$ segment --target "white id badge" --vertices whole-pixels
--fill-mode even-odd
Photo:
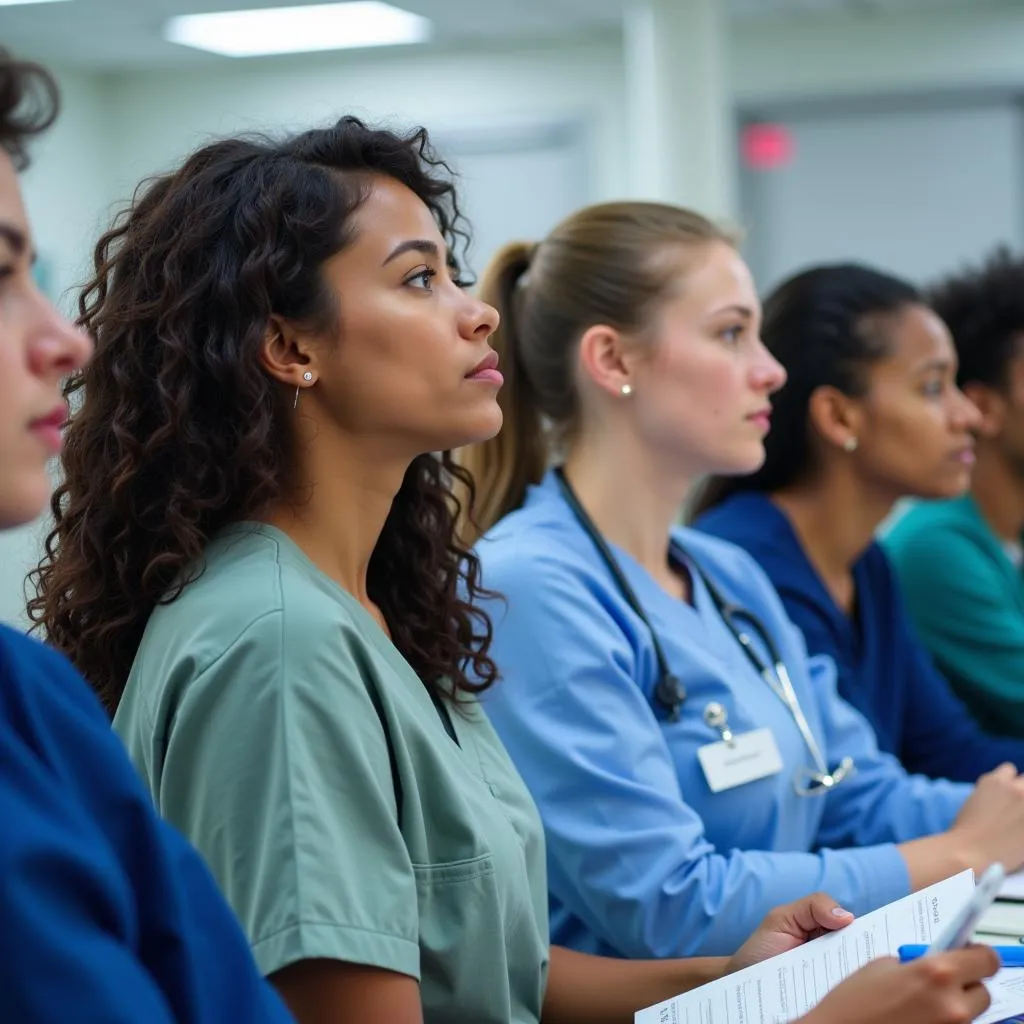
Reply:
[[[732,744],[721,741],[704,745],[696,751],[710,790],[715,793],[730,789],[777,774],[783,770],[782,759],[772,731],[768,727],[734,735]]]

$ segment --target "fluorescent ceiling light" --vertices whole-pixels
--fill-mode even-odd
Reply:
[[[352,2],[283,7],[189,15],[172,18],[165,27],[165,38],[169,41],[227,56],[239,57],[417,43],[430,37],[431,24],[427,19],[376,0],[357,0]]]
[[[9,6],[35,4],[54,2],[61,2],[61,0],[0,0],[0,6]],[[63,2],[67,2],[67,0],[63,0]]]

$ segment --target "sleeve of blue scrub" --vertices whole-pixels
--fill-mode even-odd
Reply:
[[[484,696],[484,703],[537,802],[545,825],[549,854],[549,884],[553,893],[598,936],[624,956],[633,958],[732,954],[772,907],[822,889],[857,914],[907,894],[907,871],[900,853],[891,845],[816,853],[716,850],[706,838],[702,821],[684,798],[661,727],[634,676],[634,653],[619,624],[597,597],[602,584],[587,588],[577,572],[549,558],[507,559],[498,575],[484,580],[506,596],[491,609],[500,626],[492,653],[503,672],[503,680]]]

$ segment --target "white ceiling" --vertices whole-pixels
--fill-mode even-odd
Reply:
[[[169,17],[177,14],[293,4],[302,0],[71,0],[67,2],[19,6],[0,6],[0,40],[13,50],[56,63],[96,70],[111,70],[178,63],[195,65],[231,59],[201,53],[162,41],[160,28]],[[397,5],[432,19],[435,29],[433,46],[482,40],[564,38],[616,29],[629,0],[391,0]],[[1024,0],[726,0],[735,19],[771,18],[797,14],[830,14],[864,12],[867,16],[911,9],[924,12],[944,7],[1020,6]]]

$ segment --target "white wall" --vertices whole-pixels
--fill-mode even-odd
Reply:
[[[110,136],[114,134],[105,100],[105,89],[101,80],[93,76],[56,69],[62,92],[62,110],[56,125],[31,146],[32,163],[22,179],[22,187],[40,256],[51,264],[53,290],[64,306],[74,297],[67,292],[81,282],[89,267],[91,247],[106,221],[106,207],[110,193]]]
[[[32,147],[33,163],[23,179],[23,192],[34,233],[36,246],[51,282],[51,293],[65,309],[70,311],[73,286],[82,281],[88,268],[88,253],[103,220],[103,209],[109,197],[108,130],[101,85],[94,77],[58,71],[63,97],[63,114],[55,127]],[[45,520],[14,531],[0,532],[0,621],[24,621],[23,581],[26,572],[37,563]]]
[[[881,102],[853,110],[834,100],[831,110],[815,107],[808,113],[781,114],[794,141],[795,158],[784,167],[763,171],[744,170],[743,222],[747,230],[746,255],[759,285],[766,291],[799,269],[815,263],[858,260],[922,283],[933,280],[967,261],[978,261],[1000,243],[1019,249],[1024,243],[1024,119],[1019,105],[1003,102],[929,106]]]
[[[774,21],[753,21],[733,33],[732,79],[734,95],[742,104],[787,98],[825,98],[829,96],[927,90],[951,90],[992,86],[1024,86],[1024,13],[1023,9],[977,10],[966,5],[962,8],[885,16],[804,17]]]
[[[795,141],[795,159],[783,168],[761,173],[743,170],[744,227],[748,229],[748,254],[760,284],[766,288],[801,265],[831,259],[861,259],[922,282],[983,254],[999,241],[1020,246],[1024,232],[1024,130],[1019,97],[1024,96],[1024,9],[972,10],[966,6],[921,16],[910,13],[886,17],[803,18],[749,26],[733,36],[733,86],[736,102],[745,115],[785,121]]]
[[[591,165],[588,186],[592,200],[632,195],[624,87],[625,68],[620,37],[611,36],[568,43],[442,52],[330,55],[223,64],[209,71],[133,73],[112,77],[101,88],[110,131],[109,194],[125,198],[142,176],[167,167],[210,135],[245,129],[318,123],[344,110],[400,125],[423,124],[438,132],[580,119],[584,123]],[[745,107],[778,100],[998,87],[1024,89],[1024,10],[973,11],[966,9],[919,15],[820,17],[741,23],[731,32],[729,70],[734,98]]]
[[[334,56],[254,62],[188,75],[172,72],[125,76],[109,83],[109,116],[118,129],[112,154],[116,186],[125,194],[144,174],[166,167],[210,134],[264,127],[311,125],[347,112],[401,126],[425,124],[434,131],[444,132],[580,120],[584,123],[593,168],[593,198],[621,194],[626,186],[620,152],[624,97],[622,61],[618,39],[600,39],[572,45],[535,46],[526,49],[400,54],[377,59]]]

